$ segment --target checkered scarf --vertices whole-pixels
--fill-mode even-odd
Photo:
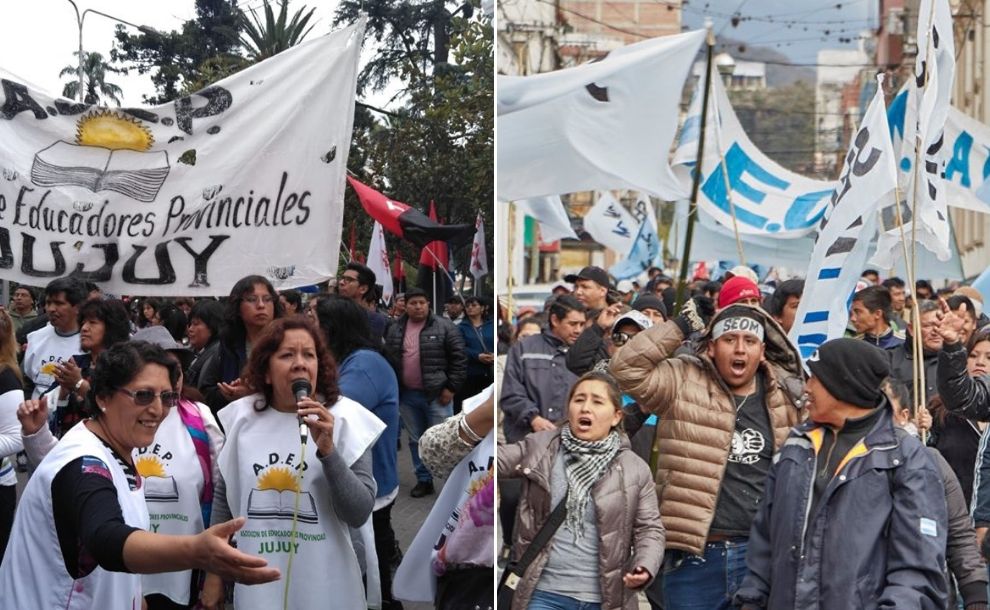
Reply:
[[[593,485],[602,475],[609,464],[619,451],[620,441],[618,432],[613,429],[605,439],[598,441],[584,441],[573,436],[568,423],[561,430],[561,439],[564,450],[564,459],[565,473],[568,485],[567,508],[565,522],[574,535],[575,541],[584,534],[584,512],[590,497],[590,490]]]

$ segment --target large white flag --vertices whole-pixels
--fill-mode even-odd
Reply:
[[[549,242],[565,238],[577,239],[578,238],[571,225],[567,213],[559,196],[558,195],[514,201],[517,208],[540,223],[540,232],[541,240]]]
[[[489,270],[487,258],[487,250],[485,242],[485,233],[483,220],[480,212],[476,221],[476,231],[473,243],[470,264],[470,271],[475,280],[488,274]]]
[[[597,200],[584,217],[583,224],[585,231],[597,242],[623,255],[627,254],[632,248],[637,236],[638,228],[640,224],[608,191],[599,193]]]
[[[713,74],[707,119],[705,145],[698,196],[698,208],[732,231],[736,224],[739,234],[788,239],[809,236],[820,221],[834,187],[834,182],[814,180],[787,170],[758,149],[745,132],[735,113],[719,76]],[[690,188],[697,159],[704,80],[700,80],[701,86],[697,87],[680,134],[673,161],[674,168],[685,189]]]
[[[148,295],[227,295],[237,279],[249,274],[263,274],[279,289],[310,284],[335,276],[341,235],[345,170],[351,138],[357,64],[364,23],[308,41],[172,103],[144,108],[105,108],[74,102],[39,91],[15,76],[0,70],[0,249],[0,278],[37,286],[67,274],[99,283],[108,293]]]
[[[918,242],[942,260],[947,260],[951,253],[949,244],[950,232],[948,221],[945,174],[946,163],[952,153],[945,144],[945,124],[949,113],[955,66],[952,18],[948,0],[922,0],[918,11],[917,51],[914,82],[909,84],[901,157],[902,217],[907,235],[912,236],[912,208],[917,198],[918,223],[914,233]],[[885,268],[892,267],[900,252],[901,231],[897,224],[895,211],[892,206],[881,215],[882,226],[876,253],[870,263]]]
[[[381,285],[383,289],[382,297],[385,302],[390,302],[394,291],[389,260],[382,225],[376,221],[374,225],[367,258],[368,267],[376,274],[376,284]]]
[[[682,86],[706,32],[699,31],[642,41],[615,50],[599,62],[527,77],[498,76],[497,198],[504,201],[583,191],[628,188],[647,192],[671,201],[686,195],[666,160],[677,128],[678,108]]]
[[[880,75],[878,79],[878,89],[845,158],[842,172],[821,225],[806,277],[807,281],[790,335],[791,340],[797,345],[803,358],[807,359],[824,341],[843,336],[848,320],[849,300],[864,264],[880,205],[891,201],[897,178],[895,159],[890,139]]]

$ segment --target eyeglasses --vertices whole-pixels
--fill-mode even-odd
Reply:
[[[267,305],[273,303],[273,298],[269,295],[260,296],[256,295],[243,296],[242,301],[246,302],[250,304],[255,305],[260,302]]]
[[[117,389],[131,398],[136,406],[149,406],[154,402],[156,398],[160,399],[163,406],[167,408],[173,407],[179,398],[179,393],[174,391],[165,391],[158,394],[151,390],[143,389],[135,391],[131,391],[125,388]]]
[[[338,283],[344,283],[357,282],[360,280],[357,278],[344,275],[345,276],[341,276],[338,280]]]

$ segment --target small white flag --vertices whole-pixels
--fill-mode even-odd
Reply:
[[[470,266],[470,271],[473,277],[477,280],[490,272],[487,260],[487,251],[485,243],[485,233],[484,226],[481,214],[479,214],[476,221],[476,231],[472,247]]]
[[[608,192],[600,192],[596,202],[584,217],[583,224],[585,231],[597,242],[609,248],[622,255],[629,253],[635,243],[640,223]]]
[[[385,302],[390,302],[394,291],[390,267],[390,263],[385,242],[383,229],[380,223],[375,222],[367,256],[367,261],[368,267],[376,274],[376,284],[383,286],[382,297]]]
[[[570,224],[569,218],[561,200],[558,195],[514,201],[515,206],[526,215],[532,217],[540,223],[540,236],[542,241],[550,242],[565,238],[578,239]]]

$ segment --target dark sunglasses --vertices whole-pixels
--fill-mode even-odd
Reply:
[[[628,334],[623,332],[613,332],[611,335],[611,341],[616,347],[620,347],[624,345],[632,336]]]
[[[138,390],[133,392],[125,388],[117,389],[131,398],[136,406],[149,406],[159,397],[163,406],[169,408],[173,407],[179,398],[179,393],[174,391],[165,391],[158,394],[151,390],[145,389]]]

